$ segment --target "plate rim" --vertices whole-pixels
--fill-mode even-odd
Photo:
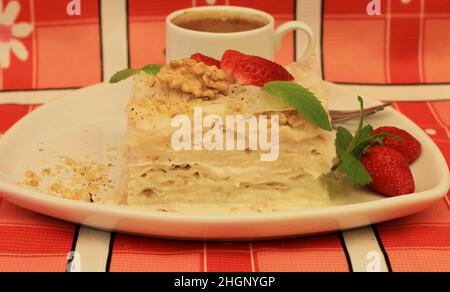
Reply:
[[[295,220],[304,217],[319,216],[325,213],[328,215],[335,213],[353,213],[351,212],[372,209],[377,209],[383,205],[387,204],[390,206],[418,202],[429,202],[434,201],[445,196],[445,194],[429,193],[429,191],[394,197],[388,197],[378,200],[325,207],[313,208],[308,208],[297,210],[289,210],[271,213],[238,213],[234,214],[224,213],[207,213],[203,214],[183,213],[174,212],[164,213],[153,210],[134,208],[123,206],[103,204],[97,204],[74,200],[54,197],[31,189],[24,189],[28,192],[23,192],[24,188],[18,185],[6,183],[0,178],[0,190],[5,190],[9,193],[5,197],[8,201],[11,193],[16,197],[20,199],[31,199],[32,203],[37,202],[52,206],[61,205],[65,208],[72,208],[76,207],[78,211],[88,212],[95,211],[100,211],[104,214],[112,213],[121,216],[129,214],[140,219],[164,221],[170,222],[171,221],[178,222],[181,220],[187,220],[193,223],[205,223],[205,219],[209,219],[208,223],[221,223],[262,222],[266,220]]]

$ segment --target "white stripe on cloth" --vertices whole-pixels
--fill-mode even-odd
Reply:
[[[418,59],[419,73],[419,77],[421,82],[425,82],[424,64],[424,60],[425,58],[424,53],[425,49],[424,46],[425,42],[424,38],[425,34],[425,0],[420,0],[420,15],[419,40],[419,52]]]
[[[344,84],[340,84],[342,87],[368,97],[384,101],[427,101],[450,100],[450,84],[422,85],[364,85]]]
[[[384,256],[372,227],[366,227],[364,228],[343,232],[344,239],[350,258],[354,272],[388,272],[388,268]]]
[[[127,18],[127,0],[118,0],[112,1],[100,0],[102,38],[103,77],[104,81],[108,81],[111,76],[116,72],[129,66],[128,61]],[[82,271],[105,272],[108,259],[109,247],[111,239],[111,233],[102,231],[95,230],[85,227],[81,227],[76,245],[76,251],[80,253]]]
[[[207,264],[207,242],[205,241],[203,245],[203,272],[207,272],[208,269]]]
[[[249,249],[251,260],[251,266],[252,272],[255,272],[255,262],[254,255],[253,246],[252,242],[249,242]]]
[[[322,30],[322,0],[310,1],[312,0],[297,0],[297,20],[304,22],[310,25],[316,37],[317,42],[317,46],[315,52],[318,57],[319,65],[321,65],[322,60],[321,59],[322,54],[321,53],[320,42]],[[304,34],[296,32],[297,36],[297,50],[296,54],[299,58],[305,52],[307,45],[307,39]],[[318,67],[322,68],[322,66]]]
[[[112,75],[118,71],[128,67],[128,52],[127,29],[127,5],[126,0],[119,0],[111,1],[101,0],[101,12],[102,16],[101,20],[102,34],[103,64],[103,71],[104,81],[108,81]]]
[[[109,248],[111,237],[111,233],[103,231],[91,229],[86,227],[81,227],[79,232],[77,241],[75,251],[79,253],[80,258],[81,270],[83,272],[105,272],[108,258]]]
[[[392,15],[391,16],[392,5],[391,0],[387,0],[386,17],[386,23],[385,44],[385,68],[386,78],[385,82],[390,84],[391,80],[391,35]]]
[[[32,37],[31,35],[32,41],[32,88],[36,88],[37,86],[37,37],[35,33],[32,33]],[[30,9],[31,19],[30,19],[32,27],[36,28],[35,15],[35,5],[34,0],[30,0]]]
[[[46,90],[14,91],[0,92],[0,104],[43,104],[65,95],[76,90],[73,89],[63,89],[59,90]]]

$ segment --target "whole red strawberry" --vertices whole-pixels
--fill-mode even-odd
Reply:
[[[191,59],[193,59],[198,62],[201,62],[208,66],[216,66],[218,69],[220,66],[220,61],[217,60],[211,57],[198,53],[191,55]]]
[[[263,58],[257,56],[247,55],[234,50],[227,50],[222,57],[221,64],[221,69],[227,73],[230,78],[235,80],[239,85],[249,85],[262,86],[271,81],[292,81],[294,78],[283,66]]]
[[[393,148],[382,146],[374,146],[364,155],[361,161],[372,178],[372,181],[369,187],[382,194],[389,196],[395,196],[413,193],[415,190],[415,185],[412,173],[408,163],[402,154]]]
[[[390,126],[376,128],[371,135],[383,133],[393,134],[392,135],[400,137],[401,139],[394,138],[388,137],[383,138],[383,144],[384,146],[393,148],[400,152],[404,156],[408,163],[412,163],[420,156],[422,148],[421,143],[415,138],[407,132],[399,128]]]

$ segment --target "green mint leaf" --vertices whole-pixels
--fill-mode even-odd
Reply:
[[[155,64],[150,64],[152,65],[148,65],[142,68],[141,70],[148,74],[155,75],[159,73],[161,68],[161,65]]]
[[[112,76],[109,82],[112,83],[117,83],[134,75],[140,72],[144,72],[151,75],[154,75],[160,72],[161,66],[156,64],[151,64],[153,65],[148,65],[140,69],[124,69],[119,71]]]
[[[128,78],[133,75],[137,73],[140,70],[132,69],[123,69],[114,74],[111,78],[109,82],[112,83],[117,83],[123,80]]]
[[[327,131],[331,131],[332,129],[328,115],[318,99],[307,89],[295,83],[283,81],[273,81],[264,85],[263,90],[279,97],[284,101],[295,108],[305,119],[317,126]]]
[[[335,145],[336,143],[336,153],[340,159],[341,156],[342,158],[343,153],[346,152],[349,146],[353,139],[352,135],[347,129],[342,127],[338,127],[337,129],[336,138]]]
[[[349,177],[353,184],[358,185],[366,185],[371,183],[372,179],[362,163],[352,155],[348,153],[344,153],[342,156],[342,168],[345,174]]]

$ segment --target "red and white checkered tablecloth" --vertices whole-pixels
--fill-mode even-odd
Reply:
[[[422,99],[448,98],[450,87],[450,0],[381,0],[382,15],[370,17],[365,12],[369,0],[182,0],[156,1],[134,0],[82,0],[82,16],[68,16],[65,11],[69,0],[0,0],[0,135],[18,120],[41,104],[84,86],[104,81],[115,71],[127,66],[136,67],[151,63],[162,63],[164,59],[164,17],[173,10],[185,7],[211,4],[250,6],[270,12],[277,18],[277,24],[294,19],[307,20],[316,30],[321,39],[321,60],[324,78],[338,83],[396,90],[394,85],[401,85],[399,94],[412,99],[420,93]],[[313,237],[259,242],[189,242],[144,238],[92,230],[39,215],[17,207],[0,198],[0,271],[66,271],[68,252],[76,250],[83,255],[82,270],[109,271],[359,271],[366,269],[368,251],[376,251],[384,255],[383,270],[402,271],[450,271],[450,203],[448,197],[421,213],[413,216],[353,231],[348,231]],[[450,162],[450,100],[395,103],[394,107],[414,121],[429,134]],[[302,37],[291,35],[284,39],[283,49],[277,53],[276,59],[281,63],[292,62],[302,47]]]

